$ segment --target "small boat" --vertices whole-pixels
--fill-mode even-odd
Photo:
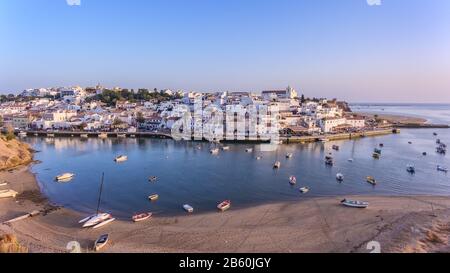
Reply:
[[[254,150],[252,148],[248,148],[245,150],[247,153],[250,153]]]
[[[342,182],[344,179],[344,175],[342,173],[338,173],[336,176],[336,179],[340,182]]]
[[[286,153],[286,158],[289,159],[293,157],[293,154],[292,153],[288,153],[287,155]]]
[[[226,200],[217,205],[217,208],[221,211],[223,212],[224,211],[228,210],[231,206],[231,202],[230,200]]]
[[[211,149],[210,152],[212,154],[218,154],[219,153],[219,149],[217,148],[213,148],[215,149]]]
[[[273,166],[274,169],[279,169],[281,166],[281,162],[280,161],[276,161]]]
[[[97,215],[94,215],[96,214],[92,215],[91,215],[85,218],[84,218],[78,222],[79,224],[84,223],[88,221]]]
[[[303,187],[299,189],[300,192],[304,194],[308,192],[309,192],[310,188],[309,190],[309,187]]]
[[[152,215],[152,213],[150,212],[146,213],[137,214],[133,216],[132,217],[133,222],[139,222],[149,219]]]
[[[148,197],[150,199],[148,200],[155,201],[158,199],[159,199],[159,195],[157,194],[153,194]]]
[[[377,183],[374,177],[370,176],[369,175],[366,179],[367,182],[373,185],[376,185]]]
[[[437,170],[443,172],[447,173],[448,172],[448,168],[441,166],[438,165],[437,168]]]
[[[130,138],[136,138],[136,135],[132,134],[131,133]]]
[[[375,153],[375,151],[372,155],[373,158],[376,159],[380,159],[380,154],[379,153]]]
[[[258,156],[257,155],[256,160],[261,160],[263,158],[260,156]]]
[[[228,146],[223,146],[222,149],[223,151],[227,151],[231,148]]]
[[[384,145],[385,144],[381,143],[380,142],[379,147],[384,147]]]
[[[9,197],[15,198],[18,193],[18,192],[8,189],[10,190],[0,190],[0,198],[11,198]]]
[[[150,178],[149,176],[149,181],[154,182],[158,179],[156,176],[151,176]]]
[[[109,136],[105,133],[100,133],[98,136],[98,138],[105,139]]]
[[[439,135],[435,132],[432,134],[435,136]]]
[[[340,147],[337,145],[332,145],[332,149],[338,151],[339,151]]]
[[[51,138],[55,137],[55,134],[48,133],[47,136],[47,137]]]
[[[193,207],[188,204],[184,204],[183,207],[183,209],[189,213],[192,213],[194,211]]]
[[[437,147],[436,150],[437,153],[442,154],[446,154],[446,149],[442,147]]]
[[[117,137],[120,138],[126,138],[126,134],[117,134]]]
[[[109,239],[109,235],[107,234],[103,234],[105,235],[101,235],[95,242],[94,245],[94,249],[95,251],[99,251],[101,249],[107,244]]]
[[[423,152],[422,154],[423,156],[427,156],[427,152]]]
[[[116,218],[113,218],[111,217],[107,219],[92,227],[94,229],[96,229],[104,226],[116,220]]]
[[[411,173],[415,173],[415,167],[412,165],[407,165],[407,172]]]
[[[436,144],[441,144],[441,140],[439,139],[437,139],[436,142]]]
[[[81,134],[80,137],[83,138],[88,138],[88,134]]]
[[[381,149],[375,148],[374,151],[374,153],[378,153],[377,154],[381,155],[382,151]]]
[[[9,184],[5,182],[4,183],[0,183],[0,187],[6,186]]]
[[[320,139],[319,140],[319,141],[324,143],[329,141],[330,140],[326,138],[322,138]]]
[[[128,157],[124,155],[120,155],[116,157],[115,157],[114,161],[117,162],[123,162],[128,160]]]
[[[348,162],[353,162],[355,160],[352,158],[350,158],[349,157]]]
[[[290,176],[289,181],[289,182],[291,185],[295,185],[297,182],[297,180],[295,176]]]
[[[332,166],[334,164],[333,159],[333,157],[328,155],[325,157],[325,164],[328,165]]]
[[[60,181],[68,181],[72,179],[75,175],[76,174],[70,173],[66,173],[59,175],[55,177],[55,180]]]
[[[22,131],[20,132],[19,132],[18,136],[22,138],[27,137],[27,133],[23,131]]]
[[[84,228],[86,228],[96,226],[101,223],[107,220],[112,218],[111,214],[107,213],[98,213],[100,214],[93,215],[87,218],[87,220],[85,221],[84,220],[83,229]],[[83,223],[83,222],[79,221],[82,223]],[[86,218],[85,219],[82,219],[85,220]]]
[[[408,144],[412,144],[411,140],[410,142],[409,140]]]
[[[368,202],[353,200],[349,200],[345,199],[341,201],[341,204],[345,206],[357,208],[366,208],[370,205],[369,204]]]

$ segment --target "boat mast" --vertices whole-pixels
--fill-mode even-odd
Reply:
[[[102,176],[100,188],[98,201],[97,210],[96,214],[98,215],[99,213],[99,209],[101,200],[101,196],[103,187],[104,179],[104,173],[103,171]]]

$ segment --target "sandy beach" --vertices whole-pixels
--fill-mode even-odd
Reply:
[[[0,224],[0,233],[15,234],[22,245],[28,247],[30,252],[67,252],[66,246],[69,241],[78,241],[84,251],[90,251],[94,241],[100,234],[109,233],[111,237],[111,244],[103,251],[110,252],[229,252],[233,253],[250,252],[281,252],[285,253],[310,252],[367,252],[367,243],[374,240],[380,242],[382,252],[436,252],[449,250],[448,239],[450,232],[450,198],[422,196],[406,197],[350,197],[368,201],[372,204],[366,209],[354,209],[341,206],[338,202],[344,197],[306,199],[302,201],[271,204],[237,210],[232,209],[224,213],[214,213],[168,217],[156,217],[146,222],[117,221],[98,230],[82,229],[77,221],[85,216],[65,208],[57,209],[49,205],[46,199],[41,197],[34,175],[25,167],[20,167],[12,171],[0,173],[0,181],[8,181],[8,186],[21,194],[15,199],[0,199],[0,223],[37,209],[47,212],[41,215],[10,224]]]

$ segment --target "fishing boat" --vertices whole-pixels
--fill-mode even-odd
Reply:
[[[345,199],[341,201],[341,204],[345,206],[357,208],[366,208],[370,205],[369,204],[368,202],[353,200],[349,200]]]
[[[289,159],[293,157],[293,154],[291,153],[287,153],[286,156],[287,159]]]
[[[19,132],[18,136],[21,138],[27,137],[27,133],[23,131],[22,131],[20,132]]]
[[[99,251],[101,249],[107,244],[109,240],[109,235],[107,234],[103,234],[105,235],[102,235],[95,241],[94,245],[94,249],[95,251]]]
[[[114,161],[117,162],[123,162],[128,160],[128,157],[124,155],[120,155],[116,157],[115,157]]]
[[[211,149],[210,152],[212,154],[218,154],[219,153],[219,149],[217,148],[213,148],[215,149]]]
[[[369,175],[366,179],[367,182],[373,185],[376,185],[377,183],[374,177],[370,176]]]
[[[133,216],[132,217],[133,222],[139,222],[149,219],[152,215],[151,211],[146,213],[137,214]]]
[[[98,213],[98,214],[90,216],[89,218],[86,218],[80,221],[80,222],[86,219],[88,220],[84,221],[83,228],[93,227],[98,225],[103,222],[112,218],[111,214],[107,213]]]
[[[148,200],[155,201],[158,199],[159,199],[159,195],[157,194],[153,194],[148,197],[150,199]]]
[[[217,208],[221,211],[223,212],[224,211],[228,210],[231,206],[231,202],[230,200],[226,200],[217,205]]]
[[[274,169],[279,169],[281,166],[281,162],[280,161],[276,161],[273,166]]]
[[[415,167],[412,165],[411,164],[407,165],[407,169],[406,167],[407,172],[411,173],[415,173]]]
[[[289,182],[291,185],[295,185],[297,182],[297,180],[295,176],[290,176],[289,178]]]
[[[93,229],[97,229],[111,223],[112,222],[116,220],[116,218],[109,217],[108,219],[107,217],[107,219],[92,227]]]
[[[105,133],[100,133],[98,136],[98,138],[105,139],[109,136]]]
[[[443,172],[447,173],[448,172],[448,168],[438,165],[437,168],[437,170]]]
[[[228,146],[223,146],[222,149],[223,151],[227,151],[231,148]]]
[[[373,158],[376,159],[380,159],[380,154],[379,153],[375,153],[375,151],[372,155]]]
[[[304,194],[308,192],[309,192],[310,188],[309,190],[309,187],[303,187],[299,189],[300,192]]]
[[[149,176],[149,181],[154,182],[158,179],[156,176],[151,176],[150,178]]]
[[[67,181],[72,179],[75,175],[76,174],[70,173],[66,173],[59,175],[55,177],[55,180],[60,181]]]
[[[333,159],[333,157],[329,155],[328,154],[325,158],[325,164],[328,165],[332,166],[334,164]]]
[[[19,192],[17,192],[13,190],[7,189],[9,190],[0,190],[0,198],[11,198],[9,197],[15,198],[18,193]]]
[[[252,148],[248,148],[245,150],[247,153],[250,153],[254,150]]]
[[[340,147],[337,145],[332,145],[332,149],[338,151],[339,151]]]
[[[336,173],[336,179],[341,182],[344,180],[344,175],[342,173],[338,173],[337,175]]]
[[[183,209],[189,213],[192,213],[194,210],[194,208],[188,204],[184,204],[183,207]]]

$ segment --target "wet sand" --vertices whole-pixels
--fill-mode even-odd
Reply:
[[[30,252],[67,252],[66,245],[71,241],[79,241],[83,252],[90,251],[95,239],[102,234],[109,233],[112,241],[103,251],[110,252],[229,252],[233,253],[250,252],[367,252],[367,243],[374,240],[380,242],[382,252],[430,252],[449,251],[448,238],[450,231],[450,198],[422,196],[406,197],[348,197],[368,201],[372,204],[366,209],[357,209],[342,207],[338,202],[344,197],[328,198],[306,198],[302,201],[271,204],[220,213],[196,214],[172,217],[155,217],[147,222],[116,221],[111,224],[96,230],[81,228],[77,221],[86,216],[68,209],[55,209],[49,205],[46,199],[41,197],[34,175],[25,166],[10,172],[0,172],[0,181],[6,180],[11,188],[22,194],[15,199],[0,199],[0,223],[37,209],[47,211],[47,215],[41,215],[10,224],[0,224],[0,233],[16,234],[21,244],[29,248]]]
[[[427,119],[421,118],[402,115],[383,114],[379,114],[360,112],[356,112],[356,113],[372,118],[374,118],[376,114],[378,119],[385,120],[391,123],[396,124],[413,124],[422,125],[427,123]]]

